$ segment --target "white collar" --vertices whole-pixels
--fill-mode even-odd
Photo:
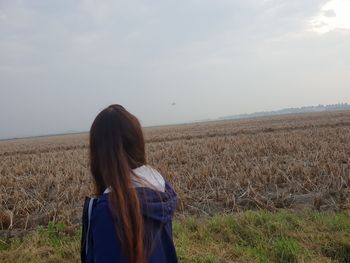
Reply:
[[[132,170],[134,174],[135,174],[145,181],[150,184],[157,190],[163,192],[165,191],[165,181],[162,175],[155,169],[148,165],[143,165],[139,167]],[[132,181],[134,187],[140,187],[144,186],[139,181],[133,180]],[[104,193],[108,193],[112,191],[111,187],[107,187]]]

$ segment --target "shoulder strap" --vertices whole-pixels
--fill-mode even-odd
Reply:
[[[97,199],[89,197],[86,197],[85,200],[83,209],[82,222],[82,228],[81,249],[81,259],[82,263],[85,263],[88,251],[89,245],[89,237],[91,217],[93,209],[94,206],[97,200]]]
[[[97,199],[92,198],[89,200],[88,209],[88,222],[87,227],[86,240],[87,240],[85,248],[86,250],[85,252],[87,256],[88,250],[89,238],[90,226],[92,210],[94,202]]]

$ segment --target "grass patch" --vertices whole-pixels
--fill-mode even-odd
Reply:
[[[209,218],[196,218],[192,217],[174,220],[174,240],[180,262],[284,262],[288,263],[301,262],[339,262],[346,263],[350,262],[350,212],[334,213],[324,213],[312,211],[303,211],[295,212],[283,210],[275,213],[264,211],[249,211],[232,215],[219,215]],[[0,239],[0,262],[80,262],[80,237],[81,233],[79,230],[68,234],[63,223],[50,223],[46,229],[42,228],[22,238]]]

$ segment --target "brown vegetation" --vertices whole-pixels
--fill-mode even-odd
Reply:
[[[350,166],[350,112],[334,112],[336,113],[309,114],[235,121],[210,122],[185,125],[145,128],[149,163],[161,171],[174,186],[179,196],[178,214],[192,214],[209,215],[219,212],[230,212],[260,208],[272,210],[280,208],[303,208],[307,207],[320,210],[341,210],[349,207]],[[87,160],[87,134],[70,135],[24,139],[0,142],[0,229],[18,228],[27,229],[46,224],[50,221],[63,221],[69,225],[79,224],[83,199],[92,192]]]

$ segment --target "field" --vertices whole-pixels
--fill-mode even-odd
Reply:
[[[232,121],[224,121],[144,128],[148,163],[160,170],[164,176],[172,183],[179,197],[176,220],[186,220],[193,217],[209,218],[213,216],[228,214],[228,216],[248,210],[263,210],[269,213],[287,209],[300,211],[305,209],[319,213],[348,213],[350,206],[350,175],[349,171],[350,159],[350,112],[334,112],[284,116]],[[63,224],[65,229],[79,229],[82,205],[85,196],[93,193],[88,166],[88,134],[68,135],[0,141],[0,235],[13,235],[51,224]],[[350,242],[347,238],[344,242],[350,246]]]
[[[146,128],[145,132],[148,160],[150,164],[159,169],[174,186],[179,196],[178,214],[189,214],[212,215],[218,212],[234,212],[249,209],[261,208],[265,209],[309,207],[321,210],[335,210],[344,209],[349,206],[350,122],[350,112],[315,114],[236,121],[211,122],[177,126]],[[0,142],[0,229],[34,228],[39,225],[46,225],[50,221],[61,221],[69,225],[79,224],[82,202],[85,196],[92,193],[91,178],[88,170],[87,147],[87,134],[72,135],[5,141]]]

